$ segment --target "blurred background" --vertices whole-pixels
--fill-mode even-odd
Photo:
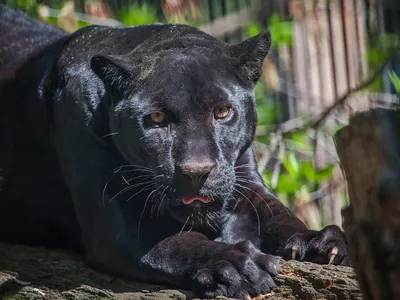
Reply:
[[[268,186],[311,228],[318,229],[328,224],[342,225],[341,210],[348,202],[346,187],[335,150],[334,132],[346,124],[351,114],[373,107],[398,107],[400,88],[400,61],[395,57],[399,47],[400,17],[400,0],[394,0],[141,0],[77,0],[73,1],[51,0],[0,0],[7,5],[24,11],[31,16],[61,27],[70,32],[92,24],[115,26],[129,26],[160,22],[169,22],[189,24],[229,43],[237,43],[267,28],[271,31],[273,40],[272,50],[264,62],[263,76],[256,88],[256,97],[259,120],[254,148],[257,154],[259,170]]]

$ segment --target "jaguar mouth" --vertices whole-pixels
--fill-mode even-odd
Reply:
[[[188,205],[194,202],[194,201],[198,201],[204,203],[204,204],[208,204],[212,202],[212,199],[210,197],[198,196],[194,196],[190,197],[186,197],[182,199],[182,203],[186,205]]]

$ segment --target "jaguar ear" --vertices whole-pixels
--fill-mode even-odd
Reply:
[[[123,61],[115,57],[107,56],[102,56],[98,55],[91,58],[90,65],[94,73],[102,80],[104,85],[107,92],[116,97],[120,99],[132,88],[132,84],[133,80],[132,76],[123,66]]]
[[[265,30],[260,33],[259,34],[231,47],[232,55],[237,62],[239,66],[241,72],[245,79],[250,81],[254,86],[260,78],[262,73],[262,68],[264,60],[268,53],[270,49],[271,45],[271,35],[269,30]]]

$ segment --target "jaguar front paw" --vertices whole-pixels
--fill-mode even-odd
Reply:
[[[277,266],[280,260],[278,257],[264,254],[254,247],[249,241],[234,244],[230,249],[226,249],[208,260],[204,267],[197,271],[193,277],[192,288],[196,295],[206,298],[214,298],[217,296],[224,296],[232,298],[246,299],[267,293],[270,290],[276,286],[272,277],[277,276]]]
[[[301,233],[296,233],[291,236],[286,243],[283,250],[283,258],[287,260],[293,259],[293,260],[314,262],[320,264],[329,264],[351,266],[348,254],[348,249],[345,234],[337,225],[330,225],[319,231],[308,231]]]

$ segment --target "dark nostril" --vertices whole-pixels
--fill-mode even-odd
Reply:
[[[190,165],[182,167],[182,174],[183,174],[189,177],[194,181],[205,181],[207,178],[209,174],[213,169],[215,166],[215,164],[208,164],[206,165]]]

